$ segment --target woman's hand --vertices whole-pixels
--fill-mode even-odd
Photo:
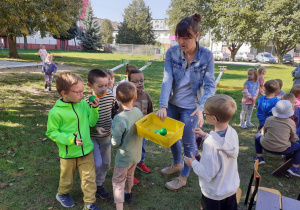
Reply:
[[[197,108],[190,116],[192,116],[196,115],[198,118],[198,120],[197,125],[201,128],[202,127],[204,122],[203,117],[203,111],[201,109]]]
[[[164,121],[167,116],[167,111],[165,107],[160,107],[158,111],[157,110],[156,115],[161,119],[159,120]]]

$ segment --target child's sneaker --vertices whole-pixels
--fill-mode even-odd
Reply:
[[[45,84],[45,89],[47,89],[47,84]]]
[[[57,193],[56,195],[56,199],[60,202],[62,206],[67,207],[73,207],[75,203],[74,204],[74,200],[70,197],[69,193],[67,194],[63,194]]]
[[[300,171],[299,167],[296,167],[292,166],[288,171],[289,173],[295,176],[300,177]]]
[[[148,167],[146,166],[144,162],[139,163],[141,164],[137,164],[137,168],[140,170],[145,173],[150,173],[150,171]]]
[[[258,160],[259,160],[259,161],[258,165],[265,164],[264,158],[262,157],[256,157],[255,161]]]
[[[97,205],[93,203],[94,204],[85,205],[83,209],[84,210],[100,210],[100,209]]]
[[[134,185],[135,185],[139,184],[139,180],[134,177]]]
[[[246,126],[254,127],[254,126],[249,120],[247,123],[246,121]]]
[[[110,194],[106,191],[102,185],[101,186],[97,186],[97,188],[96,195],[103,199],[108,199],[110,196]]]
[[[131,203],[132,201],[132,193],[125,193],[124,198],[126,203]]]
[[[243,122],[239,124],[240,126],[241,127],[245,129],[246,128],[248,127],[246,126],[245,122]]]
[[[49,91],[51,91],[51,87],[49,87]]]

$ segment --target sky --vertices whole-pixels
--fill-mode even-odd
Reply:
[[[108,19],[112,21],[122,22],[123,21],[123,17],[124,9],[128,7],[132,0],[90,0],[93,9],[94,15],[98,18],[104,19]],[[145,4],[150,7],[150,10],[152,14],[152,19],[163,19],[167,17],[166,13],[166,9],[167,10],[171,0],[144,0]]]

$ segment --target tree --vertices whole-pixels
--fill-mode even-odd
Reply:
[[[135,44],[143,44],[143,43],[138,33],[134,30],[128,27],[126,22],[123,22],[118,28],[119,30],[117,35],[116,36],[116,43],[120,43]]]
[[[98,22],[95,17],[94,17],[92,8],[90,4],[89,5],[87,9],[87,13],[83,22],[83,30],[80,36],[80,45],[86,50],[97,50],[101,47],[100,40],[101,40],[100,27]]]
[[[62,40],[62,41],[68,40],[75,39],[75,38],[78,34],[78,27],[76,23],[76,21],[68,30],[63,33],[60,33],[59,36],[55,35],[53,35],[53,38]],[[65,49],[65,47],[63,44],[63,49]],[[76,40],[74,40],[74,41],[76,45]],[[65,42],[61,42],[63,43]]]
[[[113,41],[113,27],[111,21],[107,19],[103,19],[105,20],[102,20],[101,25],[100,32],[102,36],[101,43],[107,44],[111,44]]]
[[[144,0],[133,0],[131,4],[126,8],[124,10],[124,15],[123,13],[124,21],[124,26],[134,32],[140,38],[136,39],[132,39],[132,41],[140,41],[141,39],[141,43],[134,42],[129,44],[154,44],[155,42],[155,37],[152,24],[151,25],[152,15],[149,8],[149,7],[146,6]]]
[[[189,0],[183,2],[179,0],[172,0],[167,14],[169,15],[169,24],[173,30],[178,22],[185,17],[190,16],[196,13],[200,13],[202,16],[202,22],[200,28],[200,37],[210,32],[214,38],[215,41],[226,41],[228,48],[231,52],[231,60],[233,61],[237,52],[243,44],[249,42],[255,29],[255,11],[251,5],[252,0]]]
[[[300,21],[299,23],[300,15],[300,2],[296,0],[276,0],[278,1],[265,0],[262,5],[257,12],[257,18],[260,22],[259,26],[261,26],[258,31],[258,36],[261,36],[261,39],[253,43],[253,45],[258,46],[266,46],[271,42],[273,45],[278,58],[279,63],[283,63],[283,56],[289,51],[295,48],[300,41]]]
[[[1,2],[0,25],[0,32],[8,35],[9,47],[9,53],[8,57],[15,58],[19,58],[16,42],[16,38],[24,35],[22,34],[29,34],[28,28],[30,28],[29,24],[33,25],[35,31],[40,31],[43,36],[46,32],[57,35],[62,32],[67,30],[73,23],[77,21],[79,16],[82,5],[82,0],[73,0],[71,4],[70,1],[60,0],[53,1],[39,0],[30,0],[22,1],[10,0],[6,0]]]

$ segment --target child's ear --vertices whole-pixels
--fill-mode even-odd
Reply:
[[[92,85],[88,82],[87,81],[87,86],[91,89],[92,89]]]
[[[133,100],[134,101],[136,101],[137,97],[136,95]]]
[[[64,90],[60,92],[61,96],[66,96],[67,95],[67,91],[64,91]]]

